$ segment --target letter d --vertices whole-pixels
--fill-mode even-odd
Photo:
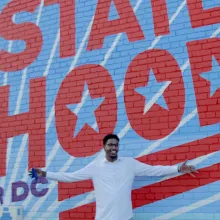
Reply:
[[[27,197],[29,193],[29,188],[27,184],[28,183],[26,183],[22,181],[18,181],[20,182],[16,182],[12,184],[12,202],[16,202],[25,200]],[[19,188],[23,188],[24,192],[20,195],[17,195],[17,189]]]

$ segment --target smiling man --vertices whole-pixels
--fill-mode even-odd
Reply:
[[[126,157],[118,157],[119,145],[119,139],[117,135],[113,134],[109,134],[104,137],[103,142],[105,153],[105,158],[100,160],[95,160],[93,161],[85,167],[75,172],[70,173],[52,172],[46,172],[39,169],[36,169],[38,175],[53,180],[64,182],[71,182],[89,179],[92,179],[94,186],[96,197],[96,220],[128,220],[133,219],[132,205],[131,198],[132,184],[135,176],[162,176],[176,174],[179,172],[192,174],[192,172],[197,172],[195,166],[187,165],[185,161],[181,166],[151,166],[140,162],[132,158]]]

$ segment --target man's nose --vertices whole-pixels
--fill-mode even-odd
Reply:
[[[118,146],[114,145],[112,147],[114,150],[118,148],[116,147]]]

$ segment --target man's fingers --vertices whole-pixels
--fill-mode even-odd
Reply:
[[[189,174],[193,177],[197,177],[195,175],[190,172]]]
[[[183,163],[182,165],[186,165],[186,164],[188,160],[187,158]]]
[[[33,168],[36,172],[37,174],[41,174],[42,170],[38,168]]]
[[[190,167],[189,165],[191,172],[193,172],[199,173],[196,169],[196,167],[191,165]]]
[[[29,174],[28,174],[32,179],[33,175],[33,170],[35,170],[37,174],[37,175],[41,175],[41,169],[36,168],[32,168],[29,170]]]

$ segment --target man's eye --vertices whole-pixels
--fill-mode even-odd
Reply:
[[[108,144],[108,146],[112,147],[113,146],[118,147],[118,145],[116,144]]]

